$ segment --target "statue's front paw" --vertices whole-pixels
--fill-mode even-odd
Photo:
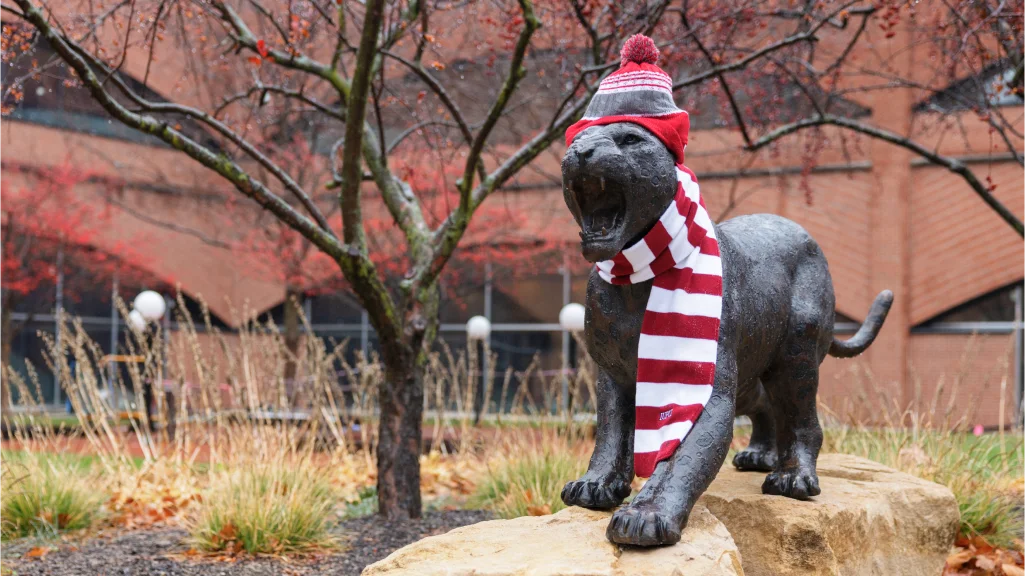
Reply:
[[[606,535],[611,542],[622,545],[645,546],[662,546],[676,544],[680,539],[683,526],[679,522],[675,522],[666,515],[653,509],[632,507],[618,509],[613,515],[607,528]]]
[[[628,482],[618,479],[606,481],[598,481],[581,479],[574,481],[568,482],[562,490],[561,497],[564,503],[570,506],[579,506],[587,508],[605,510],[614,508],[620,505],[631,492],[631,487]]]
[[[781,471],[775,471],[767,475],[762,487],[762,493],[772,495],[780,495],[800,500],[806,500],[821,493],[817,476],[814,472],[800,467]]]

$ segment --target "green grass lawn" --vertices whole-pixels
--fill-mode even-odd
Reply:
[[[0,461],[16,466],[20,464],[24,465],[30,457],[41,463],[54,463],[65,469],[86,473],[92,471],[95,465],[100,464],[100,457],[94,454],[42,452],[31,452],[24,450],[1,450],[0,455]],[[144,462],[143,458],[135,457],[130,459],[131,464],[137,468],[141,468]]]

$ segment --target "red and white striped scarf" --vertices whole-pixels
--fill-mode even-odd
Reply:
[[[643,478],[651,476],[657,463],[671,456],[690,430],[711,396],[717,356],[717,344],[722,308],[722,264],[713,226],[700,195],[696,177],[687,167],[677,164],[679,185],[675,198],[651,231],[639,242],[623,250],[611,260],[596,264],[601,279],[613,284],[630,284],[654,280],[643,320],[639,342],[636,391],[635,473]]]

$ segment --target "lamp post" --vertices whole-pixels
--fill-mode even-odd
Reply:
[[[585,328],[586,311],[583,305],[576,303],[568,303],[559,312],[559,323],[563,330],[571,336]],[[570,408],[569,397],[569,371],[575,367],[575,339],[570,337],[563,351],[562,408],[568,416]]]
[[[478,365],[480,370],[481,376],[478,386],[478,392],[475,396],[474,403],[474,421],[475,425],[479,424],[480,419],[484,404],[484,394],[486,377],[485,370],[485,356],[487,352],[484,342],[489,338],[491,331],[491,322],[484,316],[477,315],[469,319],[466,324],[467,337],[471,346],[476,350],[479,342],[481,346],[481,351],[478,355]]]
[[[151,290],[147,290],[138,294],[133,301],[133,309],[128,316],[128,321],[141,332],[145,331],[151,337],[155,335],[155,330],[151,331],[147,330],[151,323],[156,324],[165,316],[168,307],[164,297],[160,294]],[[159,384],[155,382],[143,382],[143,408],[147,417],[148,424],[150,431],[155,431],[155,424],[151,410],[154,403],[154,392],[153,387]],[[162,387],[163,373],[158,379]],[[164,334],[165,342],[168,335]]]
[[[133,310],[138,311],[144,320],[156,322],[162,319],[168,307],[163,296],[152,290],[147,290],[138,294],[133,302]]]

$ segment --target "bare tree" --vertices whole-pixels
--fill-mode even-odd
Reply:
[[[618,67],[618,46],[634,32],[655,35],[669,68],[682,69],[674,88],[723,99],[749,151],[765,147],[789,134],[830,124],[904,146],[958,174],[1021,234],[1021,225],[965,167],[905,138],[873,127],[842,106],[845,86],[835,80],[850,69],[849,56],[870,24],[892,22],[888,11],[855,0],[826,3],[761,0],[710,0],[673,6],[670,0],[577,0],[536,7],[532,0],[366,0],[303,0],[267,6],[257,0],[124,0],[99,7],[83,2],[57,8],[32,0],[4,2],[5,34],[16,34],[10,16],[27,23],[36,35],[5,47],[5,60],[33,57],[34,45],[47,45],[57,56],[34,63],[33,74],[66,65],[94,100],[115,120],[156,138],[214,172],[332,259],[367,312],[379,338],[387,379],[380,391],[380,441],[377,452],[379,513],[394,518],[420,515],[419,470],[425,351],[438,331],[439,279],[480,205],[562,138],[567,127],[580,118],[601,77]],[[251,128],[254,122],[272,122],[282,100],[290,101],[288,125],[311,139],[334,176],[327,190],[309,190],[267,152],[268,146]],[[378,233],[367,234],[367,214],[384,209],[404,247],[404,271],[386,275],[375,254]],[[190,98],[170,103],[142,90],[160,72],[182,76]],[[790,116],[759,114],[758,91],[782,91],[804,99]],[[1020,85],[1020,27],[999,31],[1006,15],[996,6],[996,20],[969,20],[997,30],[1019,57],[1015,87]],[[127,58],[143,59],[141,86],[123,74]],[[815,50],[825,35],[835,49],[824,55]],[[340,214],[340,228],[326,217],[333,205]],[[1011,133],[1014,129],[995,116],[994,123]],[[953,6],[950,14],[962,14],[970,8]],[[317,127],[316,139],[305,129]],[[421,166],[435,166],[426,176]]]

